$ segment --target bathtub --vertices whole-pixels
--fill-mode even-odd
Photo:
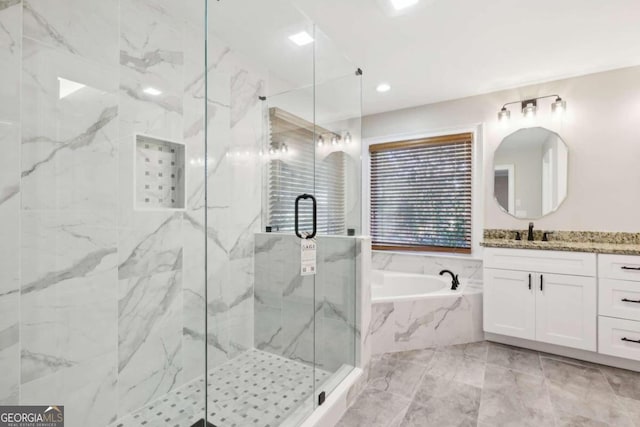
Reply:
[[[395,272],[380,270],[373,270],[371,287],[372,295],[372,303],[376,303],[398,301],[411,301],[417,299],[426,297],[458,294],[462,294],[466,283],[462,279],[456,290],[451,290],[452,283],[452,279],[450,275],[442,276],[435,276],[409,273]]]
[[[460,278],[460,284],[456,290],[451,290],[451,275],[439,276],[378,270],[373,270],[371,277],[372,307],[372,320],[370,330],[370,336],[373,354],[379,354],[422,349],[480,341],[484,339],[482,327],[482,282]]]

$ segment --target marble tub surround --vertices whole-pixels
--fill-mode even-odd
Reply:
[[[483,427],[509,425],[520,426],[637,426],[637,415],[640,410],[640,394],[636,385],[640,382],[640,374],[628,371],[484,341],[476,343],[378,356],[373,360],[369,382],[339,423],[339,427],[380,426],[478,425]],[[406,384],[402,389],[397,384]]]
[[[421,254],[410,254],[394,252],[380,251],[372,251],[372,268],[375,270],[384,270],[400,272],[433,275],[437,275],[442,269],[448,269],[459,275],[461,279],[482,280],[482,260],[467,257],[457,256],[432,256]]]
[[[548,235],[548,242],[541,241],[545,230],[534,230],[534,241],[527,241],[527,230],[485,229],[484,238],[480,245],[486,247],[523,249],[533,249],[598,253],[607,254],[640,255],[640,233],[612,232],[572,231],[556,231]],[[516,231],[521,233],[522,240],[515,240]]]
[[[372,317],[369,332],[373,354],[391,353],[479,341],[485,339],[482,327],[482,282],[463,279],[462,292],[442,295],[424,295],[410,301],[404,301],[372,302]]]

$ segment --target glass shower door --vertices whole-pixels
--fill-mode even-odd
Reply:
[[[219,426],[275,426],[302,421],[312,410],[314,351],[314,279],[300,274],[300,240],[294,233],[295,199],[303,193],[313,194],[313,45],[289,38],[303,33],[313,37],[313,25],[288,1],[233,0],[225,2],[209,1],[207,65],[207,146],[209,162],[207,177],[207,362],[208,423]],[[300,200],[298,217],[300,231],[310,230],[312,214],[308,200]],[[266,200],[273,201],[271,213],[275,219],[269,232],[264,221]],[[282,177],[295,181],[295,187],[278,187]]]

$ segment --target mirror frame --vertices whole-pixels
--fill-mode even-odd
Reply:
[[[570,165],[571,165],[570,158],[570,148],[566,141],[560,136],[560,134],[545,127],[541,126],[533,126],[529,127],[525,127],[517,129],[503,137],[500,143],[493,152],[492,166],[492,186],[491,184],[492,197],[502,212],[517,220],[538,220],[553,214],[564,204],[569,195],[569,187]],[[500,147],[508,137],[522,130],[531,129],[535,128],[540,128],[556,135],[564,144],[567,150],[567,193],[564,198],[560,201],[556,207],[547,213],[539,216],[535,216],[519,217],[511,213],[501,205],[496,196],[495,191],[495,178],[496,162],[496,153]]]

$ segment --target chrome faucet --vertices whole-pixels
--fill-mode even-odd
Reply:
[[[534,233],[533,231],[534,227],[534,223],[532,222],[529,223],[529,224],[527,240],[530,241],[534,241]]]
[[[452,272],[449,270],[443,270],[441,271],[440,271],[439,275],[450,274],[452,279],[452,285],[451,290],[456,290],[459,285],[458,275],[456,275]]]

